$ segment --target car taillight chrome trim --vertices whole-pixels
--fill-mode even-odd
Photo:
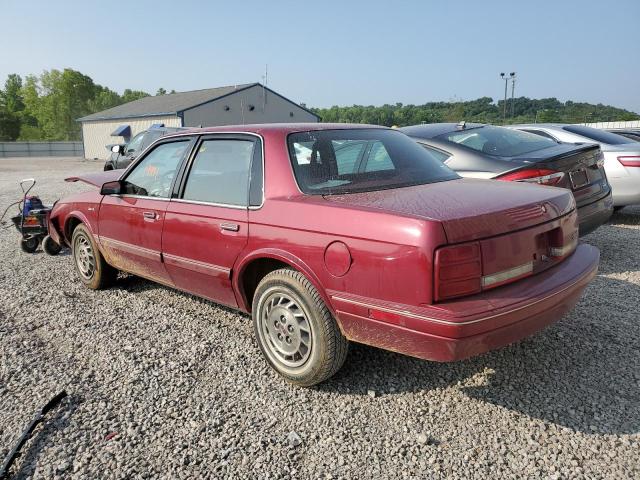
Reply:
[[[533,272],[533,262],[527,262],[527,263],[520,265],[516,267],[493,274],[484,276],[482,278],[482,284],[483,288],[487,287],[513,279]]]
[[[520,179],[515,181],[522,182],[543,184],[557,184],[565,175],[564,171],[542,176],[527,178]]]
[[[626,167],[640,167],[640,155],[630,155],[628,156],[618,156],[617,159],[619,163]]]

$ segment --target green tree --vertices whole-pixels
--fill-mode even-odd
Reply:
[[[168,92],[163,88],[161,87],[157,90],[156,95],[156,96],[160,95],[164,95]]]
[[[22,80],[20,76],[16,74],[10,74],[7,78],[4,90],[0,90],[0,140],[12,141],[17,139],[20,132],[21,118],[24,108],[24,104],[21,93],[22,85]]]
[[[2,95],[4,99],[4,103],[8,111],[17,114],[24,110],[24,104],[21,93],[22,85],[22,78],[16,74],[8,75]]]
[[[122,103],[126,103],[146,97],[150,96],[150,94],[146,92],[142,91],[127,89],[125,89],[121,98],[122,98]]]

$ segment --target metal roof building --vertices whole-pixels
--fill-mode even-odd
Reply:
[[[132,137],[154,124],[163,124],[168,127],[198,127],[243,124],[296,122],[317,122],[321,119],[312,112],[259,83],[244,84],[146,97],[77,119],[82,123],[83,144],[86,158],[106,158],[110,155],[105,146],[109,144],[118,143],[121,139],[111,136],[113,132],[123,125],[129,125]]]

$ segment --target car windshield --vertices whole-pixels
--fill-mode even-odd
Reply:
[[[634,143],[634,141],[627,138],[626,137],[602,130],[590,127],[578,125],[568,125],[561,127],[567,131],[588,138],[597,142],[613,145],[621,144]]]
[[[402,133],[386,129],[339,129],[302,132],[289,135],[288,140],[289,153],[296,180],[303,193],[320,195],[353,193],[386,189],[458,179],[458,175]]]
[[[493,156],[508,157],[514,157],[558,145],[554,140],[530,133],[501,127],[489,126],[480,127],[457,131],[444,134],[437,137]]]
[[[126,153],[128,154],[136,152],[141,149],[140,148],[146,132],[142,132],[138,134],[126,145]]]

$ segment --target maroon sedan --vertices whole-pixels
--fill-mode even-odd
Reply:
[[[119,269],[252,314],[257,342],[270,365],[292,383],[310,386],[331,377],[343,364],[351,340],[430,360],[454,362],[519,340],[560,319],[575,303],[598,269],[598,249],[578,243],[576,204],[570,191],[551,187],[461,178],[402,133],[390,129],[366,126],[318,124],[284,125],[280,124],[202,129],[161,138],[142,153],[128,169],[70,178],[97,185],[102,190],[78,194],[55,204],[49,229],[57,242],[70,245],[80,280],[93,290],[109,286]]]

